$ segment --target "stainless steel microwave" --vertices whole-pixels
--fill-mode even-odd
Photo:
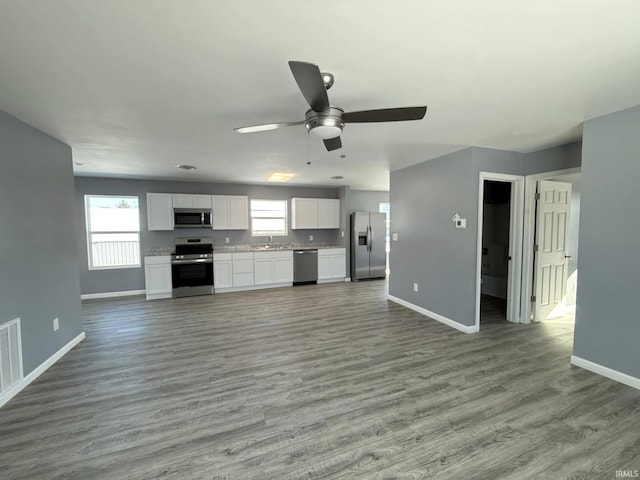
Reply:
[[[211,210],[205,209],[192,209],[176,208],[174,211],[174,228],[212,228],[212,214]]]

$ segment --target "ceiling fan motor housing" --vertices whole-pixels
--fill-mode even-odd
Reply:
[[[305,126],[309,133],[315,137],[323,139],[330,139],[340,136],[344,127],[344,122],[342,117],[344,112],[342,109],[335,107],[329,107],[329,112],[317,112],[311,109],[306,112],[305,119]]]

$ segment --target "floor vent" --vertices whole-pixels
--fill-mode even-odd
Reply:
[[[22,380],[23,376],[21,343],[20,319],[17,318],[0,326],[0,396]]]

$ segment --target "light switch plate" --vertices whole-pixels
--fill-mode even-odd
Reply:
[[[456,228],[461,229],[465,229],[466,227],[466,218],[460,218],[455,221]]]
[[[392,239],[393,241],[397,241],[398,239],[398,235],[397,233],[393,233],[392,235]]]

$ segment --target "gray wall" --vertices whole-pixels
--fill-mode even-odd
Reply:
[[[77,222],[77,236],[80,247],[80,278],[82,294],[135,290],[144,290],[144,267],[135,268],[100,270],[89,271],[88,266],[86,224],[84,202],[84,194],[139,196],[141,231],[140,237],[142,254],[149,252],[152,247],[172,247],[176,237],[201,236],[205,235],[213,237],[214,247],[224,245],[225,236],[230,238],[229,245],[266,243],[268,237],[252,237],[250,230],[242,231],[227,231],[195,229],[183,229],[171,231],[147,231],[146,192],[169,193],[190,193],[236,195],[247,195],[251,198],[270,199],[289,199],[293,197],[332,198],[340,198],[339,189],[283,186],[269,186],[168,181],[136,180],[89,177],[75,177],[75,199]],[[313,242],[324,242],[342,245],[344,240],[339,230],[289,230],[287,237],[275,237],[274,241],[284,243],[293,242],[308,243],[310,233],[314,237]]]
[[[78,275],[78,250],[74,212],[72,155],[70,147],[21,122],[0,110],[0,163],[3,167],[0,180],[0,324],[20,316],[22,329],[24,374],[28,374],[76,336],[83,331],[80,308],[80,289]],[[55,333],[52,328],[54,316],[60,319],[60,329]]]
[[[524,160],[523,175],[528,175],[580,167],[582,155],[582,143],[579,141],[560,146],[530,153],[523,156]]]
[[[526,154],[473,147],[392,172],[390,177],[391,231],[399,234],[398,241],[391,241],[389,294],[400,298],[467,326],[475,324],[476,243],[478,223],[477,208],[480,171],[518,175],[524,175],[565,169],[580,166],[580,142],[563,146]],[[451,218],[456,213],[467,219],[467,229],[456,229]],[[413,292],[413,282],[419,283],[419,292]]]
[[[351,190],[348,206],[349,207],[348,214],[358,211],[379,212],[379,204],[385,202],[389,202],[389,192],[385,191],[375,191]]]
[[[640,240],[640,216],[638,188],[640,181],[640,106],[587,121],[583,130],[583,154],[581,188],[579,282],[577,294],[576,321],[574,339],[574,355],[640,379],[640,324],[638,310],[638,288],[640,284],[640,256],[637,251]]]
[[[400,298],[465,325],[474,325],[475,289],[476,217],[473,213],[477,200],[477,179],[473,172],[472,157],[473,149],[469,148],[390,173],[391,231],[398,234],[398,241],[391,241],[389,294]],[[467,229],[456,229],[451,218],[456,212],[467,219]],[[419,284],[419,292],[412,291],[414,282]]]

